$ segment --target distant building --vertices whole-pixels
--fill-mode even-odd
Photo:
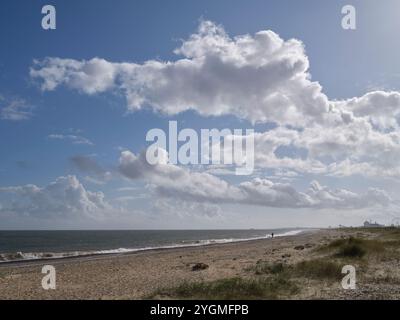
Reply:
[[[369,228],[371,228],[384,227],[384,225],[379,224],[376,222],[374,223],[367,221],[364,222],[364,227]]]

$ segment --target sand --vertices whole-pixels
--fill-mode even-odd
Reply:
[[[149,251],[118,255],[29,262],[0,266],[0,299],[142,299],[160,288],[172,287],[184,281],[210,281],[223,278],[249,276],[249,267],[254,266],[259,260],[292,264],[320,255],[314,248],[335,239],[348,236],[350,231],[338,230],[321,230],[307,232],[300,235],[261,240],[196,247]],[[324,281],[302,280],[301,291],[290,299],[363,299],[400,298],[400,286],[393,284],[372,284],[364,283],[358,284],[357,290],[343,290],[339,282],[329,283]],[[52,264],[56,269],[56,290],[44,290],[41,285],[43,275],[41,270],[44,264]],[[197,263],[203,263],[209,266],[206,270],[192,271],[193,265]],[[386,272],[394,267],[390,265],[375,266],[375,272]],[[303,245],[304,249],[294,248]]]

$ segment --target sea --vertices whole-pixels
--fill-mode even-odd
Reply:
[[[266,229],[260,230],[256,229],[238,230],[105,230],[43,231],[0,231],[0,263],[42,259],[56,259],[73,257],[127,253],[149,250],[199,246],[214,244],[256,240],[270,238],[273,232],[274,237],[291,236],[304,232],[304,229],[292,228],[281,229]]]

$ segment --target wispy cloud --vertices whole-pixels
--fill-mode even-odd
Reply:
[[[63,140],[71,142],[72,144],[83,145],[94,145],[94,143],[87,138],[84,137],[79,135],[65,134],[52,134],[48,135],[48,138],[54,140]]]
[[[4,120],[17,121],[26,120],[30,119],[33,115],[32,110],[33,110],[33,106],[23,99],[19,98],[7,99],[0,95],[0,119]]]

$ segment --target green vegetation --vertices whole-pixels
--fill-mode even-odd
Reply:
[[[162,289],[153,294],[152,297],[159,296],[167,296],[172,298],[189,299],[277,299],[282,296],[289,296],[298,292],[299,290],[297,286],[292,281],[288,280],[283,277],[277,276],[278,277],[258,278],[254,278],[250,279],[237,277],[235,278],[222,279],[209,282],[186,282],[174,288]]]
[[[350,238],[336,240],[325,246],[319,248],[319,251],[334,251],[334,256],[341,258],[361,258],[367,255],[372,254],[381,253],[385,251],[385,243],[381,241],[377,240],[368,240],[359,238],[349,237]]]
[[[272,274],[280,274],[286,271],[287,271],[287,266],[282,263],[270,263],[263,261],[258,261],[255,266],[248,268],[248,271],[254,271],[255,275]]]
[[[356,230],[357,232],[357,236],[358,238],[358,234],[365,236],[375,235],[379,236],[379,240],[381,241],[390,240],[400,240],[400,227],[396,227],[392,226],[393,227],[373,228],[354,228],[349,230],[353,235]]]
[[[270,263],[263,261],[259,261],[252,267],[246,270],[251,271],[258,277],[244,278],[232,278],[224,279],[208,282],[185,282],[176,287],[161,289],[154,293],[150,298],[159,297],[165,297],[183,299],[277,299],[281,297],[289,297],[299,292],[299,288],[297,284],[299,278],[305,278],[331,280],[338,280],[341,276],[341,266],[337,263],[320,259],[316,259],[301,262],[293,265],[288,265],[280,263]]]
[[[345,245],[339,249],[336,255],[339,257],[346,257],[359,258],[363,257],[366,253],[366,251],[361,245],[357,244],[349,244]]]
[[[294,277],[302,277],[316,279],[329,279],[333,280],[341,278],[341,265],[335,262],[318,259],[303,261],[293,265],[287,265],[280,263],[271,263],[260,261],[253,267],[246,270],[253,271],[257,275],[276,275],[278,274],[287,278]]]
[[[300,262],[294,265],[294,274],[298,276],[315,279],[319,279],[336,280],[340,279],[342,277],[341,272],[342,266],[336,262],[328,261],[320,259],[309,260]]]

